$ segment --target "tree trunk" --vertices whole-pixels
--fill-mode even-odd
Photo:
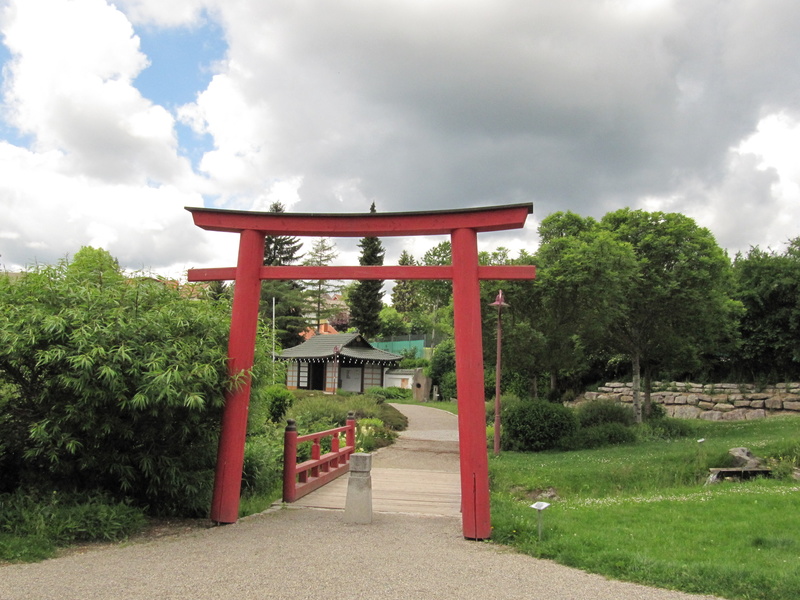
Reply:
[[[555,371],[551,371],[550,374],[550,382],[549,391],[552,392],[557,389],[557,374]]]
[[[650,364],[644,368],[644,394],[643,415],[645,420],[650,418],[652,411],[651,391],[652,385],[652,370]]]
[[[537,399],[539,398],[538,379],[538,375],[539,374],[535,373],[532,377],[532,397],[533,399]]]
[[[636,423],[642,423],[642,410],[640,396],[641,381],[640,380],[640,356],[637,350],[632,357],[632,377],[633,399],[633,405]]]

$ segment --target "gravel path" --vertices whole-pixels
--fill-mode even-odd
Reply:
[[[369,599],[462,599],[471,598],[553,600],[674,600],[707,598],[614,581],[519,554],[498,545],[463,540],[459,518],[376,513],[371,525],[344,524],[341,511],[305,509],[278,509],[240,520],[237,524],[196,531],[154,541],[103,547],[34,564],[0,566],[0,600],[88,600],[99,599],[242,600],[272,598],[315,599],[327,597]],[[397,406],[412,418],[408,442],[424,442],[424,428],[431,432],[445,431],[429,419],[455,423],[455,417],[438,414],[425,419],[427,408]],[[379,452],[376,460],[393,462],[398,469],[403,461],[414,460],[409,451],[397,450],[404,457],[394,460],[389,450]],[[453,460],[452,452],[440,452],[441,463]],[[426,422],[416,428],[419,416]]]

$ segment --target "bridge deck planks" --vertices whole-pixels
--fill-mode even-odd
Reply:
[[[460,477],[458,473],[440,471],[382,468],[373,468],[371,472],[373,507],[374,512],[425,514],[429,515],[460,516]],[[344,510],[346,499],[348,474],[292,503],[293,507],[303,507]]]

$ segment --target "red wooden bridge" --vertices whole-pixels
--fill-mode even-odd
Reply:
[[[373,455],[372,482],[372,498],[373,510],[377,513],[398,513],[460,517],[461,505],[457,416],[444,411],[433,408],[393,404],[409,418],[409,426],[391,446],[379,450]],[[344,510],[346,502],[348,479],[345,475],[292,502],[291,507],[336,510]]]

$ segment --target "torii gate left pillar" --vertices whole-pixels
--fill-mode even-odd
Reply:
[[[220,523],[234,523],[238,514],[250,388],[250,372],[253,366],[260,296],[260,281],[264,279],[330,280],[353,280],[453,279],[457,390],[459,409],[460,468],[463,536],[469,539],[487,539],[491,536],[487,448],[485,434],[485,406],[479,280],[484,279],[534,279],[535,266],[479,266],[476,233],[521,228],[532,211],[531,203],[486,208],[418,213],[319,214],[264,213],[190,208],[195,224],[206,230],[240,233],[237,268],[189,270],[189,281],[234,280],[235,286],[229,344],[229,374],[233,385],[227,394],[223,414],[210,519]],[[452,246],[452,264],[447,266],[384,266],[358,267],[262,266],[265,235],[335,237],[438,235],[450,234]]]

